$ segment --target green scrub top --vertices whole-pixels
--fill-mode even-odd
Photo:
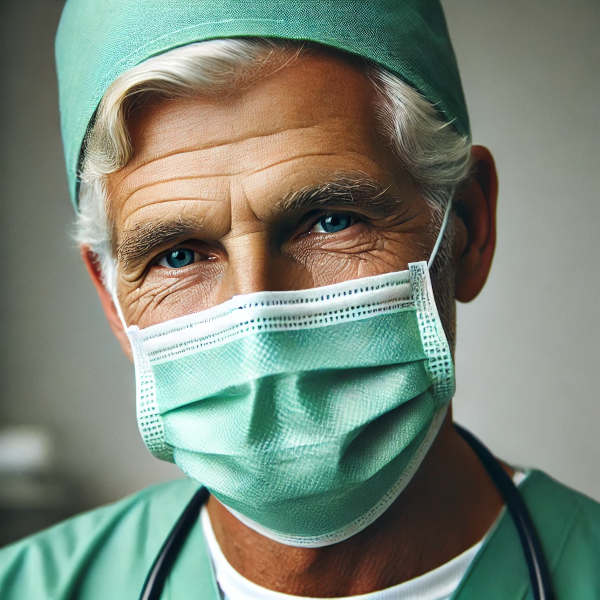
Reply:
[[[164,540],[187,503],[199,486],[191,480],[178,480],[151,487],[111,505],[85,513],[0,550],[0,596],[1,600],[48,599],[106,600],[138,598],[147,573]],[[534,470],[519,486],[540,536],[558,600],[591,600],[600,598],[600,505],[589,498],[560,484],[541,472]],[[515,527],[508,513],[504,510],[478,553],[453,596],[457,600],[473,599],[506,600],[532,598],[527,567]],[[215,600],[220,599],[199,519],[187,538],[168,578],[162,596],[164,600],[193,599]]]

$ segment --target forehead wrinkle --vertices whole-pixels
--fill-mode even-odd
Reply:
[[[128,169],[127,165],[121,169],[121,176],[114,182],[112,187],[116,188],[120,187],[124,180],[140,176],[140,170],[144,169],[144,167],[149,166],[158,161],[178,155],[186,155],[198,151],[200,151],[207,148],[196,148],[194,149],[180,151],[176,150],[171,152],[166,153],[137,165],[133,169]],[[212,174],[208,175],[198,175],[186,176],[171,178],[174,179],[184,179],[196,177],[205,177],[220,176],[217,174]],[[152,185],[154,181],[149,184],[142,183],[140,186],[133,189],[132,193],[148,185]],[[120,171],[117,171],[110,176],[116,175]]]
[[[231,175],[236,175],[239,173],[214,173],[216,174],[204,175],[195,175],[171,177],[142,184],[127,193],[129,194],[124,198],[124,202],[130,201],[135,194],[142,190],[150,188],[167,183],[178,181],[191,181],[197,179],[207,179],[219,177],[227,177]],[[204,199],[198,196],[198,200],[202,200]]]
[[[248,176],[257,174],[267,170],[273,167],[281,165],[296,160],[301,160],[305,158],[314,157],[335,156],[338,154],[334,152],[318,152],[314,153],[305,153],[282,159],[271,163],[265,166],[260,167],[254,170],[247,172]],[[244,171],[235,174],[247,173]]]
[[[289,131],[289,127],[281,127],[266,133],[261,134],[257,133],[245,135],[235,139],[226,141],[220,141],[216,143],[211,143],[169,151],[142,161],[136,165],[135,160],[130,161],[129,165],[135,164],[133,168],[128,169],[128,165],[123,166],[119,171],[115,171],[114,175],[123,170],[122,176],[115,181],[114,186],[118,186],[127,178],[138,172],[145,167],[149,166],[159,161],[178,155],[184,156],[196,152],[221,148],[226,146],[235,145],[253,140],[256,140],[273,136]],[[295,131],[301,131],[313,128],[313,125],[293,127]]]
[[[155,200],[143,205],[134,207],[129,213],[122,218],[122,223],[126,223],[130,219],[138,212],[147,208],[169,203],[186,202],[194,202],[198,200],[203,203],[216,203],[220,201],[212,199],[199,199],[196,197],[173,197],[171,198],[163,198]]]

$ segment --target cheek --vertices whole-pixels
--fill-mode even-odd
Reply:
[[[343,238],[320,239],[303,242],[288,250],[291,258],[302,266],[305,271],[309,274],[314,286],[328,285],[348,280],[408,269],[409,262],[427,259],[428,242],[422,232],[391,232],[371,229],[361,233],[357,232]]]
[[[218,285],[222,272],[222,267],[216,263],[201,268],[181,269],[181,273],[164,269],[154,269],[135,287],[130,286],[124,291],[122,304],[125,316],[128,323],[142,328],[205,309],[217,304]]]

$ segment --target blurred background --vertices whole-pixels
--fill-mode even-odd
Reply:
[[[600,49],[600,3],[596,0],[503,0],[447,0],[444,4],[461,71],[472,122],[474,142],[487,145],[495,155],[500,179],[497,250],[492,274],[482,294],[473,303],[459,306],[455,418],[483,438],[495,453],[514,464],[542,468],[561,481],[600,500],[600,400],[598,392],[599,339],[600,119],[598,114]],[[109,502],[155,482],[181,476],[176,468],[153,459],[143,446],[135,422],[133,371],[113,338],[71,238],[73,215],[68,197],[60,139],[52,41],[63,3],[58,0],[2,0],[0,9],[2,93],[0,97],[3,140],[1,146],[1,241],[3,279],[0,314],[3,343],[0,352],[0,545],[78,511]]]

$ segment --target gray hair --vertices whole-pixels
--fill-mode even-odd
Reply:
[[[85,138],[75,238],[79,244],[88,246],[97,258],[106,287],[113,293],[116,279],[116,262],[113,256],[112,230],[105,176],[125,166],[132,156],[133,150],[127,124],[127,117],[149,97],[170,98],[192,96],[199,93],[227,94],[230,90],[249,85],[258,78],[283,67],[310,48],[309,44],[279,40],[257,39],[221,39],[187,45],[149,59],[121,75],[107,90],[97,111],[95,121]],[[456,189],[468,176],[470,167],[470,139],[457,133],[450,122],[443,121],[435,107],[413,88],[391,73],[376,65],[365,63],[366,74],[378,93],[377,116],[383,133],[387,136],[398,159],[420,188],[421,192],[433,209],[437,228],[447,202],[451,201]],[[447,263],[449,232],[435,262],[438,266]]]

